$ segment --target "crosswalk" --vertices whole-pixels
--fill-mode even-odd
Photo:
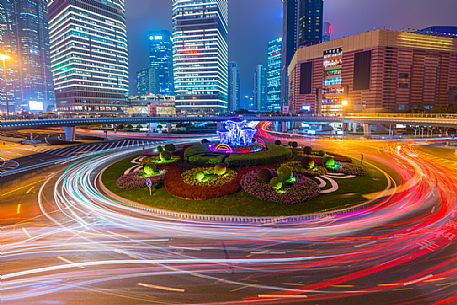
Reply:
[[[106,142],[89,144],[77,145],[51,150],[45,147],[38,147],[29,149],[37,153],[41,153],[61,157],[68,157],[79,156],[90,153],[93,153],[106,150],[112,150],[124,148],[137,147],[145,146],[158,145],[161,141],[146,140],[136,139],[129,140],[125,139],[126,140],[122,140]]]

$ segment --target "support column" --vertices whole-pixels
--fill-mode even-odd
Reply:
[[[287,127],[287,122],[282,122],[281,125],[281,132],[283,133],[287,133],[288,125]]]
[[[371,125],[367,124],[363,124],[363,128],[364,136],[368,138],[371,136]]]
[[[170,134],[172,133],[172,125],[169,121],[167,124],[167,133]]]
[[[358,123],[354,122],[352,124],[352,129],[353,133],[357,133],[358,125]]]
[[[64,127],[65,139],[66,141],[73,142],[75,141],[76,137],[75,138],[76,132],[76,128],[74,127]]]

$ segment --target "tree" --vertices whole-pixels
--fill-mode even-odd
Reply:
[[[275,145],[279,145],[278,146],[282,145],[282,144],[281,140],[276,140],[275,143]]]
[[[173,144],[166,144],[164,147],[166,151],[172,152],[176,151],[176,146]]]
[[[303,150],[304,154],[307,155],[311,155],[313,150],[312,147],[308,146],[305,146]]]
[[[298,148],[298,142],[294,141],[293,141],[291,146],[295,149]]]

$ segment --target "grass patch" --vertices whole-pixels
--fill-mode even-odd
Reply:
[[[106,170],[102,176],[102,180],[106,187],[112,192],[124,198],[146,205],[156,208],[188,213],[216,215],[261,216],[287,216],[321,212],[341,209],[346,208],[363,203],[367,200],[364,195],[383,191],[387,186],[387,180],[381,172],[372,167],[368,167],[369,177],[358,177],[351,179],[336,179],[340,187],[337,192],[330,194],[322,194],[317,198],[300,204],[292,205],[279,204],[261,201],[241,191],[241,192],[228,196],[204,201],[199,201],[179,199],[172,196],[162,186],[158,189],[150,196],[147,188],[133,191],[120,189],[116,185],[116,180],[128,168],[133,165],[129,162],[134,158],[130,157],[112,165]]]

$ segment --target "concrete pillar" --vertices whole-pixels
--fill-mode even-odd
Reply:
[[[76,128],[74,127],[64,127],[65,139],[66,141],[73,142],[75,141],[76,137],[75,138],[76,132]]]
[[[281,132],[283,133],[287,133],[288,128],[287,123],[288,122],[282,122],[281,125]]]
[[[167,133],[170,134],[172,133],[172,125],[169,121],[167,124]]]
[[[354,122],[352,124],[352,129],[353,133],[357,133],[358,125],[358,123]]]
[[[363,124],[363,128],[364,136],[368,138],[371,136],[371,131],[370,127],[372,127],[368,124]]]

